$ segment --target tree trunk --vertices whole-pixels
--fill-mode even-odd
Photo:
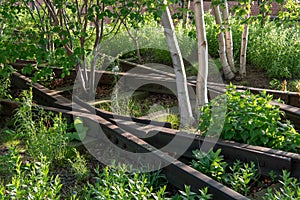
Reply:
[[[232,33],[230,25],[230,18],[228,8],[228,4],[227,0],[225,0],[224,3],[224,9],[222,9],[223,18],[225,22],[224,25],[225,30],[226,46],[226,55],[228,62],[229,66],[230,66],[232,71],[235,73],[236,73],[236,70],[234,65],[233,48]]]
[[[224,74],[225,79],[230,80],[234,78],[235,76],[235,75],[232,71],[228,63],[226,54],[225,37],[224,39],[223,27],[220,13],[219,6],[215,6],[214,4],[213,9],[215,16],[216,23],[220,26],[220,32],[218,36],[219,47],[219,51],[220,59]]]
[[[239,73],[243,79],[246,75],[246,56],[248,40],[248,34],[249,26],[246,24],[244,24],[244,29],[242,35],[241,49],[240,56],[240,68]]]
[[[183,20],[182,27],[185,28],[186,28],[186,26],[188,22],[188,10],[190,7],[190,0],[183,0],[183,10],[184,8],[183,13]]]
[[[162,14],[161,20],[164,28],[164,32],[170,52],[176,77],[176,82],[178,97],[179,104],[180,116],[181,127],[190,127],[193,125],[194,121],[188,92],[186,76],[184,66],[183,60],[175,33],[175,31],[173,23],[169,9],[168,10],[168,6],[165,11]]]
[[[142,63],[143,60],[142,59],[140,52],[138,38],[138,31],[137,29],[133,29],[134,32],[135,30],[135,33],[131,33],[131,31],[127,26],[127,25],[125,21],[123,23],[130,38],[133,40],[135,48],[139,63]]]
[[[91,61],[90,72],[89,89],[89,100],[93,100],[93,98],[95,98],[96,91],[95,82],[95,74],[96,64],[98,57],[98,55],[97,50],[96,50]]]
[[[208,65],[208,49],[206,35],[205,27],[204,14],[203,0],[196,0],[194,3],[196,26],[198,42],[198,63],[199,63],[197,79],[196,87],[197,105],[197,109],[201,106],[207,103],[208,103],[207,92],[207,87]]]
[[[1,24],[0,27],[0,36],[2,36],[4,28],[5,28],[5,24]]]

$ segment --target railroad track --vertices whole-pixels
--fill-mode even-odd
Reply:
[[[137,68],[138,70],[133,71],[133,73],[122,72],[118,73],[118,77],[124,77],[122,80],[124,84],[131,83],[131,85],[141,85],[140,90],[158,93],[168,93],[168,92],[172,94],[171,90],[176,91],[175,79],[175,75],[169,72],[158,69],[153,69],[150,67],[145,66],[126,61],[119,62],[125,66],[128,71],[131,68]],[[294,124],[296,129],[300,131],[300,97],[299,93],[293,92],[286,92],[271,90],[266,90],[267,93],[273,95],[274,99],[279,98],[285,102],[285,104],[272,101],[271,103],[274,105],[278,105],[282,111],[286,113],[285,117],[290,120]],[[225,93],[227,85],[220,83],[216,83],[208,82],[208,94],[210,99],[213,99],[214,97]],[[115,79],[113,72],[103,71],[96,71],[96,77],[101,77],[98,84],[106,84],[110,85]],[[237,90],[251,90],[249,91],[255,94],[258,94],[264,90],[264,89],[246,87],[242,86],[237,86]],[[189,91],[195,91],[195,82],[191,81],[188,84]],[[58,68],[53,68],[57,77],[60,77],[62,70]],[[196,98],[191,97],[191,101],[194,106],[195,104]],[[76,77],[76,72],[71,70],[71,75]],[[137,88],[130,88],[130,84],[129,85],[126,90],[134,90]],[[61,94],[56,91],[55,94]],[[48,101],[48,98],[43,100]],[[25,84],[24,80],[22,84]],[[168,87],[170,90],[166,90]],[[160,86],[164,85],[165,87]]]
[[[165,162],[172,163],[163,170],[170,182],[181,189],[186,185],[190,185],[196,193],[200,187],[208,186],[215,199],[245,199],[247,198],[237,193],[184,164],[190,162],[192,158],[192,151],[199,148],[205,140],[199,136],[192,136],[169,128],[170,124],[152,121],[144,119],[132,118],[114,114],[97,109],[82,101],[76,98],[71,102],[52,90],[47,89],[39,84],[31,84],[30,79],[15,72],[12,80],[12,84],[21,89],[27,89],[32,85],[34,96],[40,105],[44,105],[46,110],[50,110],[56,112],[62,112],[67,117],[78,116],[83,118],[88,123],[95,123],[100,124],[106,135],[115,145],[128,151],[138,152],[142,153],[152,151],[163,148],[173,140],[175,136],[179,137],[181,141],[191,141],[191,145],[177,161],[169,155],[177,154],[173,150],[181,147],[171,148],[155,154],[155,158],[161,162]],[[225,161],[232,163],[237,159],[246,162],[254,162],[259,168],[260,175],[267,175],[272,170],[279,173],[284,169],[290,170],[292,176],[300,178],[300,155],[266,148],[219,140],[215,145],[214,149],[221,148]],[[215,87],[213,92],[221,93],[220,87]],[[79,108],[77,111],[71,108],[75,105]],[[96,137],[98,143],[103,141]],[[204,142],[213,143],[217,141],[206,141]]]
[[[200,188],[208,187],[208,192],[213,194],[214,199],[237,200],[246,200],[248,198],[223,185],[180,161],[175,159],[166,153],[159,150],[130,133],[122,129],[103,118],[102,117],[84,112],[71,111],[52,107],[41,106],[44,110],[57,113],[61,113],[69,119],[73,119],[73,117],[80,117],[84,122],[84,123],[92,126],[99,125],[103,131],[102,133],[98,132],[97,133],[93,132],[87,133],[88,136],[86,140],[82,141],[84,144],[89,146],[88,150],[95,156],[95,154],[99,153],[107,159],[112,159],[116,157],[116,159],[124,159],[121,161],[129,161],[128,164],[132,164],[131,162],[136,162],[129,157],[119,157],[114,155],[114,149],[119,148],[123,149],[129,152],[143,154],[152,153],[149,155],[143,156],[142,154],[139,160],[140,167],[148,166],[149,163],[153,163],[157,166],[163,165],[162,173],[165,174],[169,182],[173,185],[182,190],[184,190],[185,185],[189,185],[193,191],[198,192]],[[18,107],[14,102],[1,100],[0,104],[8,109],[14,109]],[[107,153],[109,152],[112,154],[103,154],[103,152]],[[106,134],[104,138],[101,134]],[[110,142],[114,144],[113,147]]]
[[[120,127],[140,137],[157,148],[161,148],[170,142],[179,131],[170,129],[170,124],[148,120],[118,115],[112,113],[97,109],[85,102],[75,97],[72,102],[57,94],[51,95],[54,92],[38,84],[33,84],[33,91],[40,104],[68,110],[72,110],[72,105],[75,109],[74,103],[82,110],[88,113],[92,113],[101,117],[116,125],[122,126]],[[256,165],[260,167],[261,174],[267,176],[270,171],[272,170],[279,173],[283,169],[289,170],[293,176],[300,178],[300,159],[299,154],[295,154],[267,148],[241,144],[236,142],[219,140],[214,147],[215,149],[222,148],[222,152],[227,162],[233,162],[238,159],[245,162],[253,161]],[[203,138],[198,136],[194,138],[190,148],[184,153],[181,159],[187,161],[192,159],[192,151],[199,147],[203,142]],[[11,83],[23,86],[29,86],[29,83],[24,83],[31,80],[19,74],[17,74]],[[186,140],[190,140],[189,133],[181,136],[182,141]],[[205,141],[209,143],[213,143],[216,141]],[[171,153],[172,149],[168,151]],[[148,135],[154,135],[151,137]]]

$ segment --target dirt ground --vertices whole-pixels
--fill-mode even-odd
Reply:
[[[251,87],[261,88],[266,89],[270,88],[269,83],[272,79],[267,76],[266,72],[253,66],[249,66],[248,64],[247,68],[246,77],[239,81],[235,80],[232,80],[231,82],[235,85],[241,85]],[[230,81],[224,81],[224,83],[229,83]]]

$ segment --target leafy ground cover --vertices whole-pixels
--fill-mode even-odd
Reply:
[[[188,199],[211,199],[212,195],[207,193],[207,188],[202,190],[200,195],[191,192],[188,185],[184,191],[178,191],[171,189],[164,175],[159,172],[145,173],[130,173],[126,172],[126,166],[107,167],[92,158],[84,148],[72,145],[71,140],[74,136],[74,129],[79,123],[70,126],[64,118],[59,114],[55,114],[47,113],[39,108],[36,108],[32,102],[32,92],[25,91],[20,98],[22,104],[11,119],[7,124],[2,124],[0,134],[0,199],[77,199]]]
[[[200,109],[200,115],[199,130],[205,135],[210,126],[218,117],[211,113],[211,108],[215,106],[220,106],[219,99],[227,99],[227,104],[224,124],[220,138],[227,140],[233,140],[238,142],[260,146],[263,146],[286,151],[297,152],[300,145],[300,135],[294,128],[289,121],[284,119],[284,112],[279,110],[279,106],[271,105],[272,96],[265,93],[258,95],[251,94],[249,91],[237,91],[234,86],[228,87],[225,95],[219,96]]]
[[[204,153],[199,150],[193,151],[194,158],[191,163],[191,166],[201,172],[226,185],[236,191],[252,199],[262,199],[266,200],[273,199],[282,199],[286,200],[291,199],[296,199],[300,197],[300,182],[298,179],[291,177],[289,172],[285,170],[282,171],[282,175],[279,177],[271,172],[270,173],[270,178],[260,176],[258,172],[258,168],[253,162],[249,163],[243,163],[238,160],[231,165],[225,162],[221,153],[221,148],[216,151],[211,150],[207,153]],[[255,196],[254,193],[257,193],[261,191],[264,193],[259,196]]]

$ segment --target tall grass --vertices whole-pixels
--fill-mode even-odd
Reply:
[[[247,53],[247,63],[258,67],[267,71],[269,77],[282,79],[287,78],[300,78],[300,26],[285,26],[277,22],[271,21],[265,22],[263,27],[259,21],[255,21],[250,25],[249,32],[249,37]],[[218,28],[212,15],[206,14],[205,18],[209,53],[212,57],[218,57],[218,39],[217,41]],[[241,35],[242,31],[238,19],[232,19],[231,23],[234,47],[234,56],[236,64],[238,64],[241,42]]]

